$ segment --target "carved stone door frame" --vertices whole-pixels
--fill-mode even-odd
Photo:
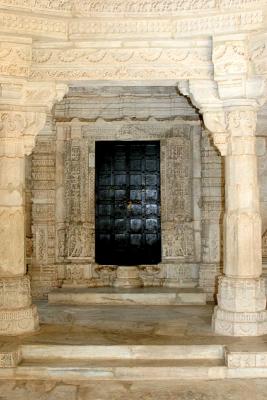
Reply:
[[[99,278],[99,266],[95,264],[95,159],[95,141],[121,140],[125,141],[140,140],[159,140],[161,149],[161,218],[162,240],[162,262],[153,277],[153,283],[158,284],[168,283],[176,285],[187,286],[197,282],[201,250],[201,232],[200,209],[201,180],[200,141],[200,124],[195,121],[184,121],[180,119],[169,121],[116,121],[108,122],[101,120],[94,122],[88,122],[75,119],[69,122],[57,122],[56,157],[56,199],[55,214],[56,236],[56,266],[59,276],[66,279],[77,275],[80,280],[88,281]],[[144,266],[143,271],[145,284],[151,282],[150,271]]]

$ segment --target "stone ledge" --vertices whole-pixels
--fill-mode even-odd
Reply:
[[[56,289],[48,294],[48,300],[50,304],[63,304],[86,305],[107,305],[111,304],[116,305],[120,304],[125,305],[206,305],[206,294],[200,289],[177,289],[156,287],[152,288],[140,288],[128,289],[103,287],[105,288],[97,288],[75,289],[71,288],[67,289]]]

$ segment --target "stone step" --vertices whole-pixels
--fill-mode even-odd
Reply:
[[[15,368],[5,368],[0,370],[0,379],[37,380],[53,380],[68,381],[73,380],[78,381],[87,380],[139,380],[167,380],[178,379],[182,380],[189,379],[198,379],[202,380],[215,379],[224,379],[227,369],[221,359],[217,360],[118,360],[102,360],[80,361],[81,360],[64,361],[55,359],[51,361],[37,360],[34,361],[23,361]]]
[[[34,345],[22,345],[21,348],[22,359],[27,361],[42,360],[77,360],[81,361],[92,360],[105,360],[109,359],[118,360],[141,360],[145,361],[154,360],[213,360],[224,359],[225,350],[223,345],[59,345],[38,344]]]
[[[0,368],[0,379],[62,380],[66,381],[73,380],[148,380],[193,379],[222,379],[225,375],[227,369],[224,358],[226,349],[221,345],[101,345],[53,345],[41,344],[20,344],[18,351],[17,364],[12,368]]]
[[[242,379],[267,378],[267,352],[257,346],[253,348],[239,349],[235,346],[231,351],[227,346],[219,345],[103,345],[79,345],[23,344],[19,345],[14,343],[13,347],[3,346],[0,355],[0,380],[44,380],[67,381],[100,380],[135,381],[145,380],[149,381],[166,380],[197,380]]]
[[[66,288],[56,289],[49,293],[48,300],[50,304],[86,305],[152,305],[206,305],[206,294],[201,289],[191,288],[162,288],[158,287],[148,288],[140,288],[128,289],[104,287],[106,288]]]

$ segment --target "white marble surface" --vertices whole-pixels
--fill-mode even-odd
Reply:
[[[206,304],[206,294],[200,289],[190,288],[192,289],[161,288],[156,287],[148,288],[135,288],[129,289],[104,287],[106,288],[66,288],[56,289],[49,293],[48,298],[50,304],[83,305],[95,305],[99,304],[106,305],[118,304],[123,305],[192,305],[196,304],[201,305]]]

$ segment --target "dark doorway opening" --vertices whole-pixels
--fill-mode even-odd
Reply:
[[[119,141],[101,141],[96,143],[96,229],[96,263],[110,265],[128,265],[155,264],[161,262],[161,238],[160,215],[160,141],[133,141],[129,142]]]

